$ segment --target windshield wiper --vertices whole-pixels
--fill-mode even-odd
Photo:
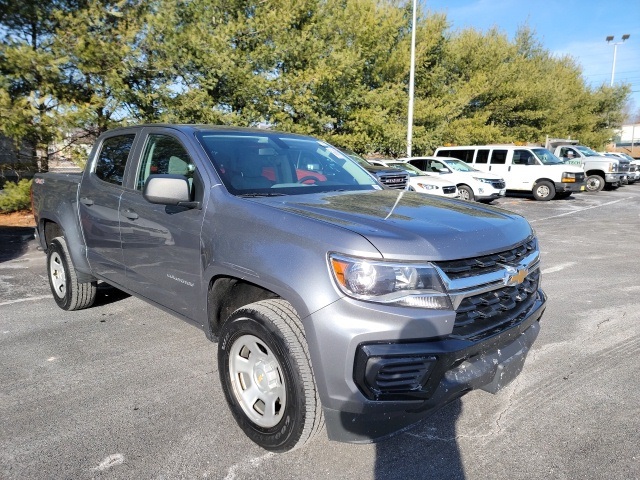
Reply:
[[[241,197],[245,197],[249,198],[254,197],[270,197],[281,196],[285,196],[287,195],[283,193],[269,192],[260,193],[258,192],[253,192],[251,193],[240,194],[237,196]]]

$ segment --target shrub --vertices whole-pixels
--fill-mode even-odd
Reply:
[[[4,190],[0,190],[0,212],[10,213],[11,212],[30,209],[30,192],[32,180],[22,179],[18,183],[8,182],[4,185]]]

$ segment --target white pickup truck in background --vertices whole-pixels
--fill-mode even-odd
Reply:
[[[604,156],[599,154],[586,146],[580,145],[577,140],[565,139],[547,139],[545,147],[566,163],[580,165],[584,169],[586,176],[586,190],[590,192],[596,192],[601,190],[606,186],[616,188],[627,181],[627,176],[629,172],[629,162],[624,159]]]

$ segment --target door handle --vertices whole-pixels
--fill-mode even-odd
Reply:
[[[80,200],[81,203],[87,206],[92,206],[94,203],[92,199],[85,197],[81,197]]]
[[[131,209],[127,209],[123,211],[124,215],[124,216],[131,220],[135,220],[139,218],[139,215],[132,210]]]

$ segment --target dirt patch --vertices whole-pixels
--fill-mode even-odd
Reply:
[[[34,217],[31,211],[20,211],[18,212],[4,213],[0,212],[0,226],[15,227],[35,227],[35,222]]]

